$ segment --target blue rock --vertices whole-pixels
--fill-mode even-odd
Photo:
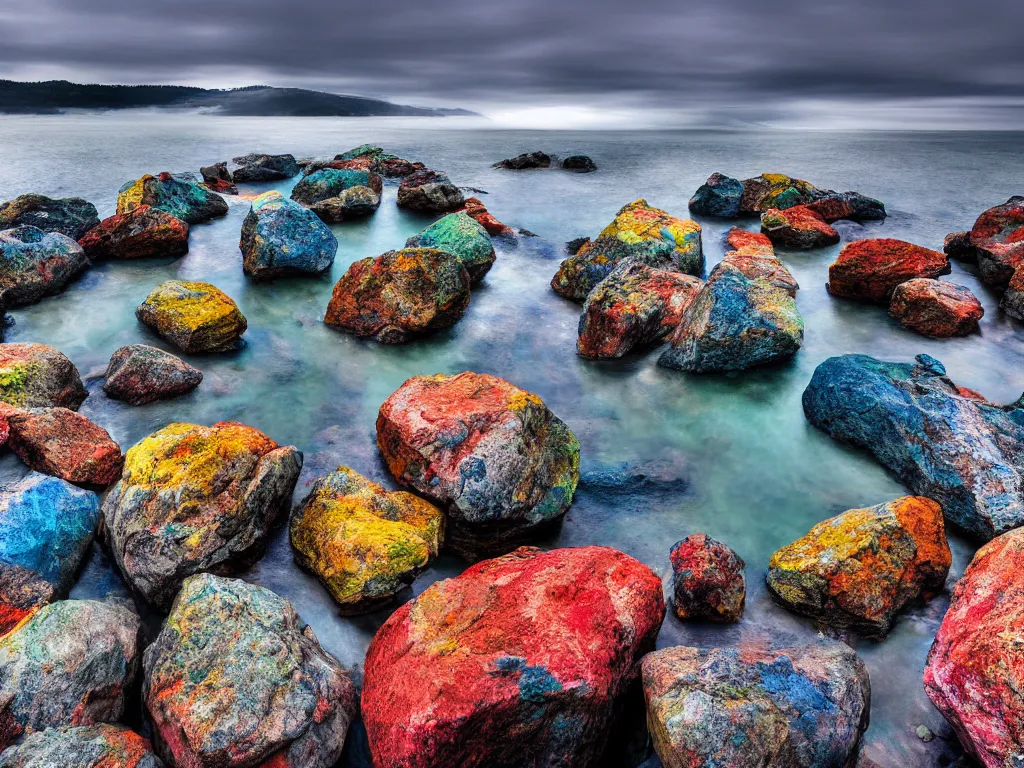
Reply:
[[[723,218],[737,218],[740,214],[741,199],[744,191],[743,182],[719,173],[714,173],[697,190],[689,201],[689,209],[693,214]]]
[[[278,191],[271,191],[256,197],[243,223],[240,245],[243,256],[243,268],[246,275],[256,278],[268,278],[300,273],[317,274],[329,269],[333,263],[338,245],[334,235],[315,213],[284,197]]]
[[[0,231],[0,308],[10,309],[35,303],[44,297],[61,292],[78,274],[87,269],[90,263],[82,247],[74,240],[58,232],[47,232],[29,224]]]

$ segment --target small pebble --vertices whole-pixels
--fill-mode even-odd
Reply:
[[[926,726],[922,724],[916,728],[916,734],[923,742],[928,743],[932,741],[935,737],[932,731]]]

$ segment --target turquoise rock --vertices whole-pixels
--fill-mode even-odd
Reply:
[[[119,189],[116,214],[120,215],[130,212],[144,204],[162,210],[191,225],[204,222],[228,214],[228,205],[223,198],[188,177],[162,172],[158,176],[146,175],[137,180],[126,183]]]
[[[305,205],[310,206],[330,198],[338,197],[346,190],[357,187],[365,186],[370,187],[373,183],[373,177],[377,175],[365,170],[323,168],[304,177],[296,184],[291,193],[291,199]]]
[[[406,241],[406,248],[431,248],[451,253],[463,264],[473,282],[479,280],[489,271],[495,260],[495,251],[490,238],[484,227],[466,213],[456,212],[445,216]]]
[[[329,269],[333,263],[338,245],[334,235],[315,213],[284,197],[278,191],[271,191],[257,197],[244,221],[241,233],[240,248],[243,254],[243,268],[246,275],[257,278],[269,278],[298,273],[317,274]]]

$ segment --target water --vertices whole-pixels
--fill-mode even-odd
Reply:
[[[946,232],[968,228],[980,211],[1024,190],[1024,134],[739,132],[508,132],[454,120],[234,118],[125,114],[113,116],[18,117],[0,119],[0,200],[26,192],[87,197],[106,217],[114,212],[118,186],[147,172],[189,170],[253,150],[327,156],[367,141],[449,172],[456,183],[485,190],[482,200],[499,219],[539,234],[515,247],[498,244],[498,259],[458,327],[427,340],[389,348],[342,335],[321,324],[332,286],[352,261],[397,247],[430,221],[397,210],[391,185],[378,212],[368,221],[334,226],[341,247],[330,277],[255,283],[244,278],[237,243],[248,201],[232,201],[228,218],[192,228],[189,256],[173,262],[111,263],[94,267],[63,294],[16,312],[7,341],[40,341],[65,351],[88,378],[89,397],[81,409],[126,448],[170,421],[240,420],[304,451],[306,460],[297,495],[317,476],[344,463],[379,481],[391,482],[376,453],[374,423],[380,402],[412,375],[469,370],[496,374],[539,394],[580,438],[584,476],[619,465],[637,466],[660,480],[644,489],[615,493],[586,480],[560,531],[544,546],[598,544],[621,548],[668,578],[668,550],[686,534],[702,530],[732,545],[747,562],[748,596],[744,622],[730,627],[684,625],[669,615],[658,645],[808,642],[816,635],[815,625],[776,606],[767,596],[762,576],[770,554],[828,516],[903,495],[904,488],[865,454],[842,447],[806,424],[799,398],[816,365],[830,355],[857,352],[903,361],[923,351],[943,360],[955,381],[998,401],[1014,401],[1024,390],[1022,328],[998,312],[998,299],[957,263],[948,279],[971,287],[986,307],[980,336],[934,342],[902,329],[880,308],[830,298],[823,285],[838,248],[780,255],[803,287],[796,299],[806,322],[806,345],[790,364],[727,376],[689,375],[657,368],[657,353],[611,362],[584,361],[573,354],[579,307],[556,296],[548,287],[567,239],[597,233],[623,204],[639,197],[682,217],[691,192],[716,169],[741,179],[765,171],[787,172],[829,188],[857,190],[885,201],[892,215],[883,223],[839,225],[845,240],[890,235],[938,249]],[[211,281],[234,298],[250,322],[245,350],[233,354],[190,358],[207,376],[196,393],[139,409],[106,399],[100,385],[108,357],[118,346],[140,341],[168,347],[134,319],[134,310],[154,285],[169,278]],[[866,753],[883,766],[946,766],[960,753],[955,738],[923,693],[921,677],[927,651],[948,602],[948,593],[908,612],[883,643],[850,639],[868,665],[872,682],[872,724],[866,736]],[[244,576],[290,598],[327,648],[360,676],[365,647],[388,612],[342,619],[318,581],[296,569],[283,529],[262,561]],[[491,162],[532,149],[590,153],[601,167],[595,174],[495,171]],[[100,548],[95,546],[73,597],[100,596],[125,589]],[[702,220],[708,266],[721,259],[727,223]],[[415,583],[413,594],[465,567],[456,558],[443,557]],[[951,533],[954,557],[948,587],[961,575],[976,546]],[[0,476],[12,478],[25,470],[10,454],[0,459]],[[939,736],[926,745],[913,732],[922,723]],[[366,764],[357,739],[349,764]],[[283,184],[244,187],[246,193],[291,187]]]

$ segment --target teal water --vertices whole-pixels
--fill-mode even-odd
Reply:
[[[880,308],[832,299],[823,286],[837,248],[780,255],[802,286],[797,301],[806,323],[806,347],[786,366],[725,376],[690,375],[656,368],[657,352],[610,363],[586,361],[574,355],[579,307],[556,296],[548,287],[567,239],[599,232],[623,204],[639,197],[682,217],[691,192],[714,170],[741,178],[767,171],[785,172],[837,190],[853,189],[884,200],[892,216],[883,223],[839,224],[844,240],[889,235],[939,249],[946,232],[968,228],[980,211],[1024,191],[1024,134],[739,132],[510,132],[453,120],[233,118],[123,115],[0,118],[0,200],[28,192],[87,198],[110,216],[120,184],[148,172],[183,171],[252,151],[328,156],[367,141],[448,172],[456,183],[487,191],[480,198],[501,221],[539,234],[514,246],[498,243],[498,262],[475,293],[465,319],[453,330],[409,345],[385,347],[335,333],[321,322],[333,284],[353,261],[394,248],[431,221],[399,211],[390,185],[378,213],[367,221],[334,226],[341,247],[330,277],[254,283],[244,278],[237,244],[248,201],[233,198],[228,218],[193,227],[188,256],[173,262],[98,264],[61,295],[16,312],[6,340],[48,343],[68,354],[87,378],[90,395],[81,408],[125,448],[171,421],[241,420],[306,453],[298,497],[315,477],[344,463],[384,483],[391,482],[376,453],[374,425],[379,404],[410,375],[471,370],[499,375],[538,394],[572,428],[582,444],[583,485],[562,527],[544,546],[599,544],[622,548],[668,578],[668,550],[682,536],[701,530],[730,544],[747,562],[748,598],[744,622],[725,628],[665,621],[658,645],[809,642],[818,632],[813,624],[774,605],[762,584],[770,554],[828,516],[903,495],[904,488],[865,454],[842,447],[806,424],[799,399],[816,365],[830,355],[857,352],[903,361],[923,351],[943,360],[954,380],[1000,402],[1015,400],[1024,390],[1022,327],[998,311],[998,299],[957,263],[949,279],[972,288],[986,308],[981,335],[934,342],[904,330]],[[134,310],[155,284],[172,277],[210,281],[234,298],[248,319],[247,347],[235,354],[189,358],[206,376],[198,391],[177,400],[136,408],[106,399],[101,387],[106,362],[117,347],[138,341],[168,347],[135,320]],[[906,614],[883,643],[850,639],[869,667],[872,684],[871,726],[866,737],[866,753],[883,766],[946,766],[960,753],[955,739],[920,686],[926,653],[949,600],[946,593]],[[293,564],[286,534],[280,531],[263,560],[244,576],[289,597],[329,651],[359,672],[366,646],[388,611],[357,618],[339,618],[325,589]],[[551,171],[508,173],[489,168],[498,159],[534,149],[593,155],[601,170],[588,176]],[[124,586],[96,545],[73,597],[124,593]],[[727,222],[701,221],[708,266],[721,259]],[[413,594],[465,567],[459,559],[444,557],[414,585]],[[976,545],[951,533],[954,561],[948,585],[961,575]],[[601,482],[622,466],[653,478],[643,487]],[[0,477],[12,478],[26,471],[9,453],[0,459]],[[923,723],[939,736],[926,744],[913,733]],[[291,188],[283,184],[244,186],[243,193]],[[366,764],[355,740],[348,764]]]

